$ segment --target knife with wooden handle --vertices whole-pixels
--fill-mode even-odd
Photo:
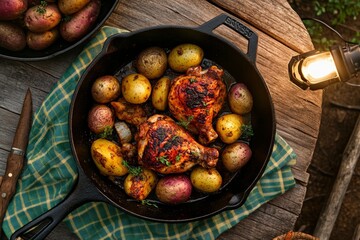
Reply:
[[[25,155],[29,137],[29,132],[31,127],[32,117],[32,98],[31,94],[30,89],[28,89],[23,103],[22,110],[16,131],[13,141],[12,147],[7,159],[7,164],[5,174],[2,178],[2,181],[0,187],[0,234],[2,230],[2,225],[5,213],[8,205],[11,199],[15,192],[16,188],[16,184],[23,167]]]

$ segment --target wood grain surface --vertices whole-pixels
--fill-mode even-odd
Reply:
[[[291,83],[288,76],[288,63],[292,56],[307,51],[312,50],[313,46],[310,38],[298,15],[291,8],[286,0],[216,0],[212,1],[196,0],[164,0],[158,1],[120,0],[118,6],[105,24],[133,31],[159,25],[180,25],[192,27],[196,27],[224,12],[238,19],[258,34],[259,42],[256,66],[268,85],[274,102],[277,124],[277,131],[293,148],[298,157],[297,163],[292,169],[297,182],[296,186],[291,190],[262,206],[256,211],[233,228],[221,235],[218,239],[271,239],[292,229],[300,213],[305,194],[309,176],[306,171],[311,161],[318,135],[321,115],[322,91],[304,91],[298,88]],[[27,88],[31,88],[33,95],[34,109],[38,108],[52,86],[59,78],[74,58],[82,50],[78,48],[74,51],[59,56],[51,60],[36,62],[20,62],[1,59],[0,64],[0,114],[1,118],[0,131],[0,176],[4,167],[7,154],[10,147],[21,108],[22,100]],[[221,26],[213,32],[229,40],[246,53],[247,41],[227,27]],[[63,239],[57,235],[52,234],[48,239]]]

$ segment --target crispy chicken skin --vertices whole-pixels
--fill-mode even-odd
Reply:
[[[142,107],[140,105],[128,103],[125,99],[122,98],[117,101],[110,102],[115,111],[117,118],[126,122],[134,125],[138,125],[146,121],[147,117],[146,118],[146,113]]]
[[[202,67],[198,66],[199,67],[189,68],[186,74],[175,78],[170,89],[168,97],[169,108],[172,115],[179,121],[188,121],[189,125],[188,130],[199,135],[199,142],[205,145],[214,141],[218,136],[212,125],[213,118],[216,116],[222,107],[226,96],[226,87],[222,80],[223,70],[215,66],[211,66],[208,70],[202,71]]]
[[[139,132],[137,136],[138,156],[138,163],[147,168],[163,174],[178,173],[185,172],[197,164],[207,168],[215,167],[217,163],[219,154],[218,149],[203,146],[195,141],[189,133],[184,128],[180,126],[170,117],[157,114],[152,116],[144,123],[139,126]]]

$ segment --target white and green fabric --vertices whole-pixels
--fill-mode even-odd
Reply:
[[[34,116],[27,152],[28,161],[17,186],[17,192],[10,203],[2,228],[9,238],[13,232],[41,214],[54,206],[67,196],[77,177],[77,167],[72,155],[68,134],[68,115],[71,98],[82,73],[94,58],[101,50],[104,42],[109,35],[122,32],[122,30],[110,27],[103,27],[99,33],[90,41],[81,53],[74,61],[54,87]],[[81,239],[175,239],[213,239],[236,224],[263,204],[290,189],[295,183],[291,170],[296,161],[296,156],[291,147],[277,134],[271,159],[261,179],[250,194],[245,204],[238,209],[225,211],[210,218],[194,222],[177,224],[167,224],[148,221],[134,217],[108,204],[96,202],[85,204],[74,211],[64,220],[68,227],[73,232]]]

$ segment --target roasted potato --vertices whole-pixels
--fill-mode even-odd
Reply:
[[[242,133],[242,127],[244,123],[243,117],[242,116],[237,114],[231,113],[232,114],[227,114],[220,117],[218,119],[216,123],[216,131],[220,137],[221,141],[228,144],[233,143],[239,139]]]
[[[70,16],[69,20],[63,21],[60,25],[60,34],[65,41],[71,42],[75,41],[79,39],[89,32],[89,31],[94,24],[100,12],[101,3],[100,0],[91,0],[86,6],[79,11],[74,14]]]
[[[141,170],[141,171],[137,173],[135,172],[131,172],[131,169],[127,177],[125,178],[124,185],[124,189],[127,195],[128,195],[137,200],[143,200],[147,198],[147,197],[150,193],[155,187],[157,182],[157,175],[151,170],[144,168],[137,167]]]
[[[237,171],[245,165],[250,159],[252,155],[252,151],[248,144],[247,144],[243,142],[236,142],[226,146],[221,155],[221,160],[225,168],[230,172],[235,172]]]
[[[26,36],[24,30],[19,26],[13,23],[9,22],[0,22],[0,47],[13,51],[19,51],[23,50],[26,46]]]
[[[168,102],[168,95],[170,88],[171,81],[170,80],[168,77],[161,77],[156,83],[152,91],[152,105],[158,110],[164,111],[166,109]]]
[[[207,169],[200,166],[197,166],[192,170],[190,175],[191,183],[195,189],[196,189],[201,192],[207,193],[211,193],[215,192],[219,190],[222,184],[222,177],[218,171],[214,168]]]
[[[241,83],[237,83],[233,85],[232,85],[229,91],[228,95],[228,99],[230,108],[233,113],[241,114],[245,114],[251,112],[253,105],[253,100],[251,92],[250,92],[245,84]]]
[[[58,38],[59,37],[59,33],[57,28],[56,28],[51,29],[51,30],[40,33],[36,33],[29,31],[27,32],[26,41],[29,48],[35,50],[42,50],[48,47],[54,43]]]
[[[40,5],[34,6],[30,8],[26,11],[24,20],[25,24],[26,27],[32,32],[39,33],[47,31],[53,28],[59,24],[61,20],[62,17],[60,12],[56,4],[49,4],[47,5]]]
[[[98,169],[99,169],[100,173],[106,176],[123,176],[128,173],[128,169],[123,163],[124,160],[121,151],[120,147],[114,143],[108,140],[100,138],[94,141],[91,146],[91,155],[94,162]]]
[[[18,18],[27,10],[28,6],[28,0],[1,0],[0,3],[0,20],[14,20]]]
[[[159,47],[151,47],[142,51],[138,56],[135,63],[135,66],[140,74],[142,74],[149,79],[153,79],[158,78],[162,76],[166,70],[167,66],[167,56],[165,50]]]
[[[190,198],[192,190],[192,186],[190,180],[188,176],[184,174],[180,174],[178,175],[168,175],[160,179],[156,187],[156,195],[161,202],[168,204],[173,205],[185,202]]]
[[[135,74],[130,74],[123,78],[121,82],[121,84],[122,94],[126,101],[133,104],[139,104],[143,103],[147,101],[151,94],[152,88],[150,81],[143,75],[141,74],[133,73]]]
[[[91,91],[92,96],[95,101],[99,103],[107,103],[114,100],[118,98],[121,92],[121,87],[119,81],[113,76],[109,75],[105,75],[100,77],[96,79],[92,86]]]
[[[65,15],[69,15],[73,14],[77,12],[86,6],[90,1],[91,0],[58,0],[58,6],[61,12]]]
[[[204,53],[202,49],[198,46],[194,44],[181,44],[172,49],[168,57],[168,62],[171,69],[177,72],[185,72],[188,68],[193,67],[200,65],[204,56]]]
[[[90,109],[88,116],[88,126],[90,130],[94,133],[99,134],[103,132],[107,128],[112,128],[114,125],[114,116],[113,112],[108,106],[104,105],[96,105]]]

